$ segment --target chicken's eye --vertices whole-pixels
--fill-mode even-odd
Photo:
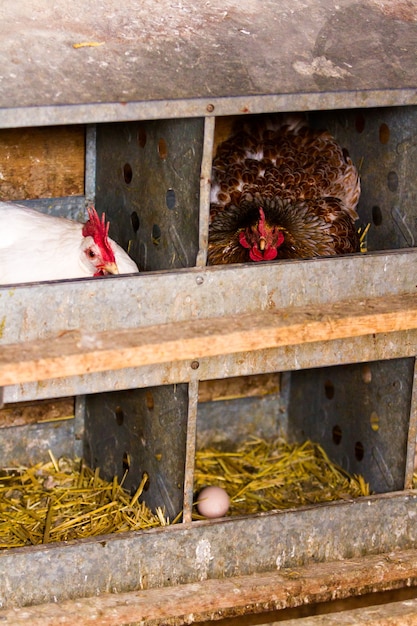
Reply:
[[[96,257],[96,253],[92,250],[90,249],[87,251],[87,255],[92,259]]]

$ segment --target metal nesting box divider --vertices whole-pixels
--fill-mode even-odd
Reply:
[[[399,2],[389,9],[376,2],[305,2],[259,3],[211,2],[197,9],[190,3],[115,6],[110,0],[88,10],[82,28],[78,16],[86,10],[78,0],[68,9],[53,9],[27,0],[21,5],[33,15],[16,14],[17,7],[1,8],[0,15],[11,31],[0,44],[5,73],[0,88],[0,127],[87,124],[86,197],[29,201],[39,209],[77,216],[88,199],[112,221],[110,235],[127,248],[143,270],[142,275],[0,288],[0,383],[5,403],[77,395],[76,419],[59,425],[38,424],[0,430],[1,463],[36,461],[52,448],[56,454],[82,455],[109,475],[120,474],[129,457],[128,487],[136,488],[145,470],[151,477],[145,501],[152,507],[163,503],[171,518],[184,509],[184,523],[163,529],[0,552],[0,605],[5,609],[116,592],[126,592],[277,571],[315,563],[363,557],[415,548],[416,497],[411,488],[417,427],[415,379],[417,324],[415,262],[417,180],[414,169],[417,129],[415,50],[416,25]],[[361,220],[372,223],[366,255],[235,267],[206,267],[210,177],[216,116],[305,109],[313,125],[328,127],[361,167]],[[199,433],[218,427],[218,416],[210,422],[210,406],[198,407],[198,381],[276,371],[284,372],[282,390],[268,399],[228,402],[224,422],[225,440],[235,438],[235,421],[262,406],[267,418],[258,421],[259,435],[285,431],[290,438],[312,437],[350,471],[363,473],[377,495],[359,500],[211,522],[191,522],[194,454]],[[376,589],[416,584],[409,570],[395,582],[369,583]],[[362,377],[365,362],[371,373],[371,381]],[[12,48],[18,34],[22,45]]]

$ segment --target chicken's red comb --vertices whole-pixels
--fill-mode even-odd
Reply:
[[[260,215],[260,219],[258,223],[258,231],[261,236],[262,237],[266,237],[265,216],[264,210],[260,206],[259,211]]]
[[[83,226],[82,233],[84,237],[91,236],[96,244],[100,247],[104,260],[112,262],[114,261],[114,254],[108,239],[108,234],[110,223],[106,221],[106,217],[104,213],[101,215],[101,221],[94,207],[89,207],[87,208],[89,219]]]

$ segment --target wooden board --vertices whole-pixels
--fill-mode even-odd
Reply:
[[[84,194],[85,131],[85,126],[67,126],[65,127],[55,127],[0,130],[0,200],[6,200],[15,201],[27,199],[60,197]]]
[[[14,426],[19,426],[37,423],[57,421],[74,417],[74,398],[63,398],[51,401],[45,401],[14,403],[9,404],[0,410],[0,428],[8,428]]]
[[[261,396],[278,393],[280,389],[280,373],[268,373],[249,376],[239,376],[228,378],[203,381],[199,382],[199,402],[205,402],[227,400],[245,397],[252,397]]]
[[[198,369],[199,358],[315,342],[408,330],[417,328],[417,299],[413,293],[381,298],[343,302],[330,305],[294,308],[218,318],[198,319],[133,329],[91,333],[76,331],[66,331],[59,335],[42,340],[3,346],[0,356],[0,386],[124,368],[189,360],[191,369]]]

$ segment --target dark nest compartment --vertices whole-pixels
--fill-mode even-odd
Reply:
[[[221,451],[211,447],[199,450],[196,456],[195,483],[196,501],[202,488],[213,485],[221,487],[226,491],[230,499],[229,514],[234,515],[253,514],[266,511],[292,508],[298,506],[366,496],[370,494],[369,486],[361,475],[351,475],[329,459],[322,446],[309,440],[302,443],[288,443],[282,436],[271,440],[253,438],[240,444],[233,450]],[[203,519],[196,511],[193,519]]]

